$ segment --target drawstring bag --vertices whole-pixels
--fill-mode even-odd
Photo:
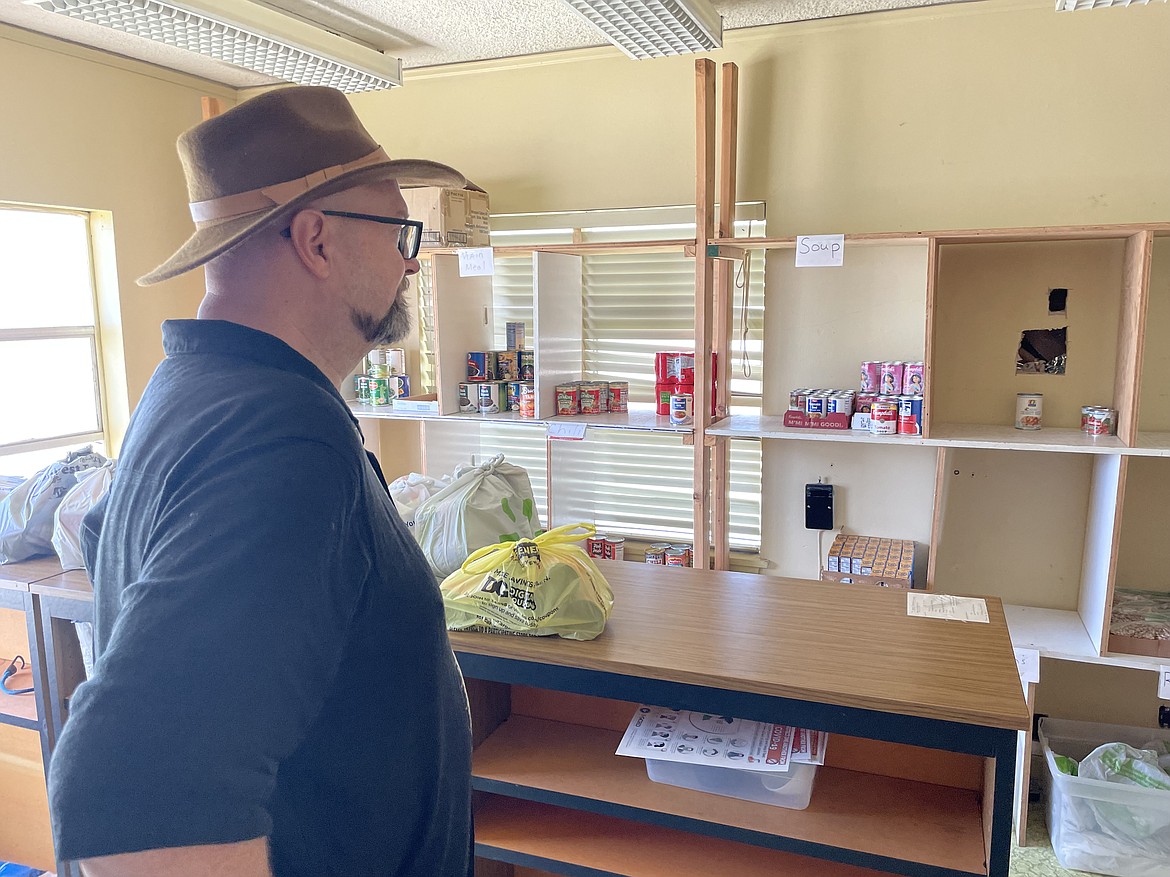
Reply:
[[[77,484],[79,472],[102,466],[106,461],[105,457],[92,451],[91,446],[86,446],[45,468],[21,484],[0,501],[0,563],[16,562],[53,552],[52,539],[55,511],[71,488]]]
[[[107,460],[101,467],[79,473],[77,484],[66,493],[54,515],[54,525],[51,541],[64,570],[85,569],[81,541],[82,522],[85,516],[102,498],[108,491],[113,479],[115,460]]]
[[[475,630],[518,635],[537,636],[557,635],[567,639],[592,640],[603,631],[613,605],[613,591],[597,566],[578,543],[595,532],[594,527],[583,524],[569,524],[531,538],[488,546],[473,553],[460,568],[441,583],[448,630]]]

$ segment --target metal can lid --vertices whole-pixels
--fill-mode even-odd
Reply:
[[[681,557],[686,555],[686,549],[673,547],[671,548],[665,549],[664,553],[667,555]]]
[[[1038,398],[1043,398],[1043,393],[1026,393],[1023,392],[1015,394],[1019,397]]]
[[[605,536],[604,539],[606,542],[614,544],[621,544],[625,542],[625,537],[617,536]]]

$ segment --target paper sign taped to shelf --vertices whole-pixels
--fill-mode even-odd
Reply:
[[[948,595],[910,591],[907,595],[907,614],[913,616],[970,622],[989,623],[989,618],[986,601],[980,598],[971,598]]]
[[[492,247],[483,247],[479,248],[458,248],[459,268],[460,277],[477,276],[492,276],[494,272],[494,259]]]
[[[1038,650],[1015,648],[1015,655],[1020,677],[1026,691],[1027,684],[1040,682],[1040,655]]]
[[[1170,666],[1162,665],[1159,669],[1159,675],[1158,698],[1165,700],[1170,700]]]
[[[806,235],[798,236],[796,240],[796,267],[827,267],[843,265],[844,234],[835,235]]]
[[[827,740],[827,733],[692,711],[678,710],[643,704],[639,706],[630,722],[616,753],[624,756],[768,772],[786,772],[793,763],[823,764]]]
[[[583,422],[549,422],[547,430],[547,435],[550,439],[573,440],[579,441],[584,439],[587,424]]]

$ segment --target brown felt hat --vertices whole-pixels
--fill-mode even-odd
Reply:
[[[430,186],[478,189],[453,168],[426,159],[391,159],[365,129],[342,92],[328,87],[289,87],[257,96],[188,130],[178,138],[177,147],[186,177],[195,233],[162,265],[137,280],[141,286],[157,283],[207,263],[257,231],[279,226],[310,201],[334,192],[379,181],[396,180],[401,187]]]

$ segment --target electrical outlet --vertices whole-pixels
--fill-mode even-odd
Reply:
[[[820,483],[805,485],[805,525],[807,529],[830,530],[834,529],[834,489],[832,485]]]

